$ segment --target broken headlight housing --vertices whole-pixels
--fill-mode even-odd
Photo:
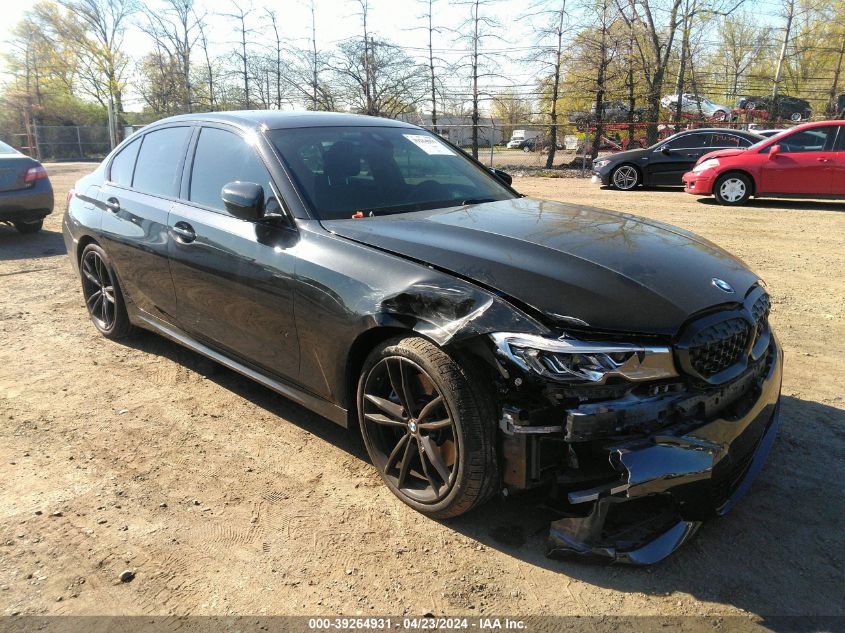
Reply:
[[[535,335],[514,333],[494,333],[490,335],[496,346],[498,353],[511,361],[525,371],[559,382],[589,384],[605,384],[611,377],[631,381],[649,381],[674,377],[678,375],[674,364],[672,350],[668,347],[643,346],[634,344],[582,341],[566,337],[555,339]]]

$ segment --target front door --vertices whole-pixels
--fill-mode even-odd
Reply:
[[[832,192],[836,155],[834,144],[836,137],[837,125],[803,128],[778,140],[780,151],[763,162],[761,169],[761,182],[760,193],[811,195],[828,195]]]
[[[182,194],[183,201],[174,205],[170,216],[171,244],[170,249],[171,269],[177,297],[179,324],[189,333],[238,358],[278,376],[295,380],[298,376],[299,350],[293,307],[294,257],[291,252],[299,238],[291,224],[245,221],[228,214],[221,198],[222,186],[232,181],[254,182],[264,187],[266,208],[280,209],[270,176],[256,152],[238,132],[218,127],[203,127],[196,142]]]
[[[705,153],[711,151],[708,133],[690,133],[671,138],[649,154],[649,164],[647,168],[648,175],[647,184],[682,186],[682,175],[692,169],[696,161]]]
[[[187,126],[177,126],[151,131],[126,145],[113,159],[108,168],[108,175],[96,202],[102,209],[101,231],[105,249],[109,254],[125,293],[135,306],[148,313],[166,320],[173,320],[176,309],[176,297],[170,273],[168,258],[168,215],[177,195],[185,154],[192,128]]]

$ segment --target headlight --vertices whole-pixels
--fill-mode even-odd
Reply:
[[[677,376],[671,350],[667,347],[654,347],[620,343],[587,342],[568,338],[552,339],[534,335],[513,333],[492,333],[491,337],[496,345],[498,352],[525,370],[556,381],[572,383],[603,384],[610,378],[617,377],[631,381],[647,381]]]
[[[593,163],[593,169],[600,169],[608,165],[611,161],[608,159],[602,159],[604,160],[600,160]]]
[[[694,167],[692,171],[695,173],[698,173],[713,168],[718,167],[720,163],[718,159],[713,158],[704,161]]]

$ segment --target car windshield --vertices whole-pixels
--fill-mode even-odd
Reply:
[[[399,213],[510,199],[517,196],[496,178],[465,155],[424,130],[384,126],[380,127],[319,127],[270,130],[268,136],[279,152],[300,193],[317,217],[325,220]]]
[[[0,141],[0,155],[17,154],[20,153],[12,147],[7,144]]]

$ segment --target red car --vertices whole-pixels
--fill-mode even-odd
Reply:
[[[757,143],[745,149],[730,149],[711,152],[701,157],[691,172],[684,174],[685,191],[695,195],[713,195],[720,204],[743,205],[751,196],[772,197],[845,198],[845,121],[823,121],[799,125]]]

